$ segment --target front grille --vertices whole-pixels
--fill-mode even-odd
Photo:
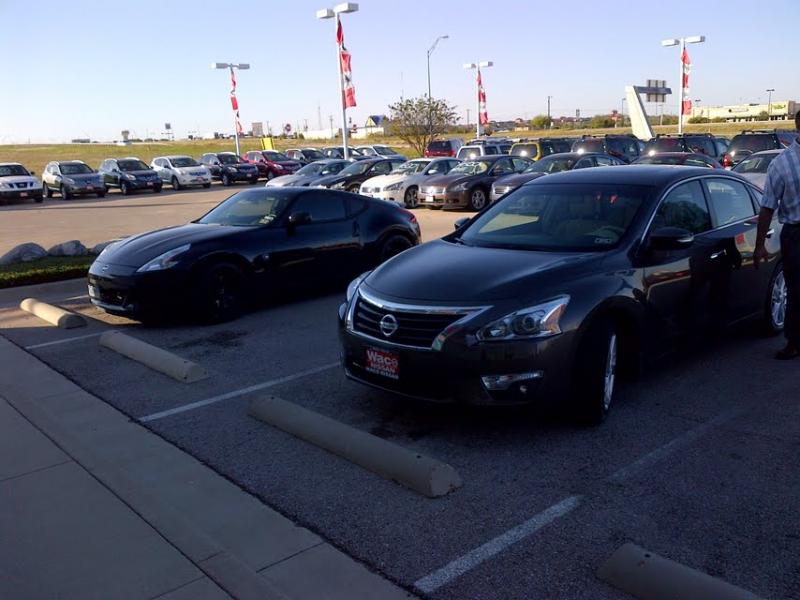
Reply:
[[[422,348],[431,348],[437,336],[453,323],[464,316],[464,313],[454,314],[433,314],[381,308],[368,302],[363,298],[359,297],[354,310],[353,325],[355,331],[378,339],[397,344]],[[385,336],[380,327],[380,321],[387,315],[391,315],[397,320],[397,330],[390,336]]]
[[[16,183],[16,188],[21,189],[26,189],[29,187],[29,183],[27,182],[19,182],[21,183]],[[31,186],[34,184],[30,184]]]
[[[128,300],[128,293],[118,290],[98,288],[99,296],[100,301],[109,305],[122,307],[126,305]]]
[[[381,191],[380,187],[364,187],[363,189],[363,193],[378,193]]]
[[[440,187],[430,186],[422,188],[421,193],[425,194],[434,195],[438,194],[440,195],[445,193],[445,187]]]

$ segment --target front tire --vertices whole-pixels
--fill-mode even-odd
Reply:
[[[407,208],[416,208],[418,205],[418,190],[417,186],[410,186],[406,191],[404,195],[404,203]]]
[[[223,174],[221,178],[222,185],[226,187],[230,186],[232,183],[232,181],[229,175],[225,174]]]
[[[227,263],[217,263],[203,272],[198,279],[196,292],[197,304],[196,309],[201,320],[208,323],[219,323],[229,321],[238,317],[243,310],[244,296],[244,276],[241,270],[233,264]]]
[[[183,187],[176,176],[172,176],[171,183],[173,190],[178,191],[180,191]]]
[[[383,242],[380,248],[379,257],[379,265],[400,253],[412,247],[412,243],[404,235],[392,235]]]
[[[475,211],[480,211],[486,206],[487,202],[487,198],[485,190],[481,188],[475,188],[470,192],[469,203],[470,208]]]
[[[355,184],[345,189],[351,193],[358,194],[360,190],[360,184]]]
[[[619,355],[619,338],[617,330],[612,322],[605,319],[591,325],[585,334],[577,355],[574,372],[573,400],[579,421],[591,425],[598,425],[605,420],[609,412],[616,388],[617,378],[617,367]]]
[[[201,185],[203,188],[208,189],[211,187],[211,183],[205,183]]]
[[[131,191],[130,185],[127,182],[123,181],[120,184],[120,191],[123,196],[125,196],[130,195]]]
[[[768,335],[776,335],[782,332],[784,328],[786,313],[786,298],[787,292],[782,263],[779,263],[776,267],[771,279],[765,302],[763,322],[765,331]]]
[[[162,186],[160,185],[154,186],[153,193],[157,194],[162,192]]]
[[[52,198],[52,191],[45,183],[43,186],[43,194],[44,198],[48,199]]]
[[[60,189],[60,193],[63,200],[69,200],[73,197],[69,191],[67,187],[62,184],[59,189]]]

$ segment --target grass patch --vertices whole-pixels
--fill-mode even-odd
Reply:
[[[48,257],[32,261],[0,267],[0,289],[35,284],[85,277],[90,266],[96,257],[92,256],[85,256],[81,257]]]

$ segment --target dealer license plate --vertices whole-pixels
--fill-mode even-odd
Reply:
[[[366,348],[366,370],[371,373],[394,379],[399,379],[399,355],[394,352],[382,349],[371,347]]]
[[[21,192],[20,195],[20,197],[24,198],[28,196],[28,193],[26,192]]]
[[[433,203],[435,200],[434,196],[430,195],[426,195],[424,199],[424,202],[429,203]]]

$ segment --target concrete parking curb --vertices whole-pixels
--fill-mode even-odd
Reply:
[[[710,598],[717,600],[758,600],[759,596],[694,569],[659,556],[633,544],[629,543],[619,548],[597,571],[597,577],[623,591],[643,600],[671,600],[678,598],[685,600],[704,600]]]
[[[70,329],[80,327],[84,327],[88,324],[83,317],[59,307],[38,300],[34,298],[26,298],[20,304],[20,308],[62,329]]]
[[[274,396],[252,400],[248,411],[249,415],[346,459],[360,466],[428,497],[440,497],[462,486],[461,477],[452,466],[412,451]]]
[[[184,383],[190,383],[208,378],[208,374],[205,368],[193,362],[178,356],[165,350],[132,337],[118,331],[110,331],[102,334],[99,341],[100,345],[115,351],[154,370],[158,371]]]

